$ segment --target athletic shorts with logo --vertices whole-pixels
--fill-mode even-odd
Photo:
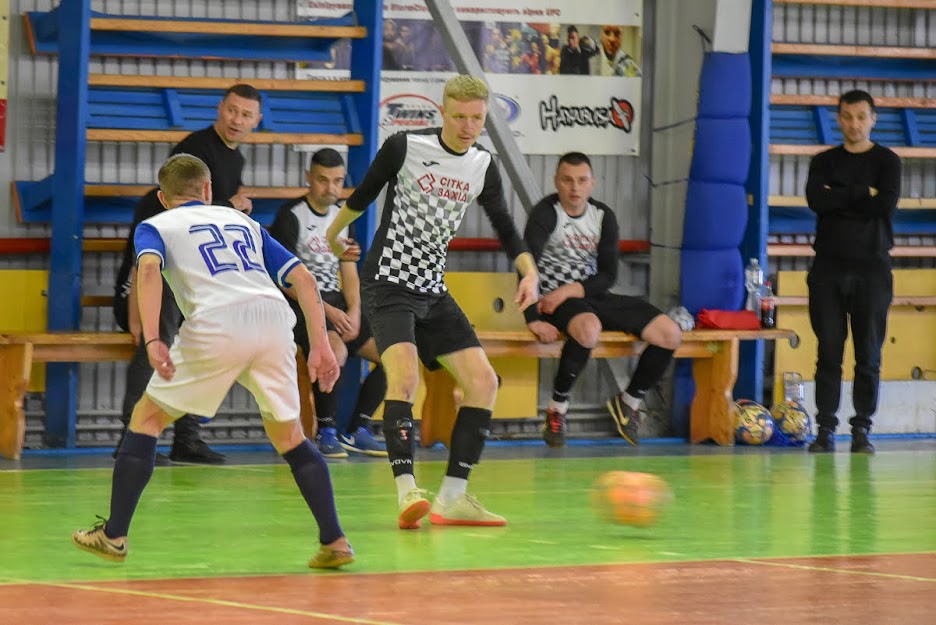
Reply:
[[[468,319],[450,294],[417,293],[402,286],[381,281],[362,281],[362,299],[365,314],[370,321],[377,348],[381,354],[390,346],[399,343],[412,343],[416,345],[420,360],[430,371],[441,367],[438,357],[473,347],[480,347],[480,343]]]

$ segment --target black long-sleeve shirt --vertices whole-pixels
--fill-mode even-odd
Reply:
[[[242,184],[242,174],[245,163],[244,157],[238,148],[231,148],[220,138],[213,125],[192,133],[179,142],[171,151],[171,156],[183,153],[198,157],[208,166],[212,181],[212,205],[233,207],[229,199],[237,194]],[[161,213],[164,209],[157,197],[158,188],[154,188],[142,197],[136,205],[121,266],[118,272],[116,286],[117,290],[128,288],[130,271],[135,261],[135,252],[133,248],[133,239],[136,226],[144,220]]]
[[[364,178],[346,202],[348,209],[363,212],[387,185],[386,199],[381,221],[365,261],[361,277],[362,282],[375,281],[397,284],[418,293],[445,293],[444,275],[449,241],[454,237],[468,207],[475,199],[488,217],[508,255],[513,259],[527,250],[508,211],[499,172],[490,153],[475,144],[462,154],[456,153],[442,142],[439,128],[395,134],[387,139],[380,149]]]
[[[814,248],[818,257],[850,261],[869,261],[888,257],[893,244],[893,220],[899,197],[901,181],[901,163],[899,157],[888,148],[876,144],[864,153],[852,153],[838,146],[818,154],[811,161],[806,190],[807,203],[817,216],[817,227]],[[873,198],[870,191],[871,186],[879,191]]]
[[[566,212],[559,201],[558,194],[554,193],[544,198],[532,209],[525,228],[524,239],[536,261],[541,280],[540,287],[544,295],[566,284],[580,282],[586,297],[604,294],[614,285],[617,277],[619,255],[618,242],[618,225],[613,211],[606,204],[590,198],[583,214],[573,217]],[[530,306],[525,311],[528,323],[538,318],[535,306]]]

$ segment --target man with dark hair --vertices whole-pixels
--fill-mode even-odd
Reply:
[[[171,154],[187,153],[197,157],[207,165],[211,173],[212,194],[216,205],[229,206],[248,214],[252,209],[251,200],[241,192],[244,158],[238,146],[258,125],[262,116],[260,112],[261,93],[248,84],[235,84],[227,90],[219,104],[215,122],[209,127],[192,133],[173,148]],[[136,226],[142,221],[160,213],[164,210],[157,197],[157,188],[142,197],[136,207],[122,263],[117,275],[114,300],[114,312],[118,326],[132,334],[138,343],[138,348],[127,370],[126,387],[121,418],[123,425],[122,440],[130,420],[133,407],[142,395],[153,372],[147,361],[146,352],[140,344],[142,334],[136,301],[132,294],[132,282],[135,253],[133,242]],[[175,434],[169,459],[180,462],[217,464],[225,461],[225,456],[210,449],[200,437],[198,419],[188,414],[174,423]],[[171,290],[164,284],[160,321],[160,338],[170,343],[182,320]],[[168,459],[160,455],[157,463],[167,465]]]
[[[448,248],[470,204],[478,200],[521,275],[515,302],[521,310],[536,301],[538,278],[535,264],[518,233],[508,212],[497,164],[489,153],[475,144],[486,122],[489,89],[482,79],[460,74],[447,81],[443,92],[442,127],[395,134],[382,145],[366,174],[328,230],[328,241],[339,258],[349,253],[339,235],[387,188],[383,216],[362,269],[362,299],[388,379],[383,428],[398,493],[398,526],[402,529],[417,529],[427,512],[433,525],[504,526],[507,519],[488,510],[466,491],[471,469],[480,461],[489,430],[497,391],[497,377],[468,319],[448,291],[443,279]],[[452,433],[448,467],[439,492],[431,507],[424,490],[417,488],[414,473],[415,440],[412,408],[418,385],[420,359],[430,370],[445,366],[463,392]]]
[[[158,436],[167,425],[188,412],[213,417],[235,381],[245,387],[256,400],[269,440],[291,469],[295,481],[319,528],[319,548],[307,563],[310,568],[337,568],[354,561],[354,552],[340,527],[327,463],[301,431],[292,327],[296,320],[282,292],[300,301],[313,347],[308,356],[309,375],[328,391],[337,379],[340,371],[325,334],[324,315],[314,276],[256,222],[239,212],[212,205],[210,172],[204,162],[186,153],[172,156],[159,170],[159,200],[168,210],[142,222],[135,231],[139,304],[146,354],[155,372],[134,409],[129,429],[119,449],[113,472],[109,516],[88,529],[72,533],[75,546],[110,561],[125,562],[129,551],[128,534],[138,502],[153,473]],[[164,279],[175,288],[178,308],[185,313],[184,325],[170,347],[160,336],[160,311]]]
[[[318,429],[317,443],[324,456],[334,458],[348,457],[348,451],[375,456],[387,456],[385,446],[374,438],[368,427],[371,417],[383,400],[386,389],[386,378],[375,343],[366,320],[362,317],[359,278],[356,263],[339,259],[330,248],[326,236],[327,230],[339,211],[338,198],[344,186],[346,172],[343,157],[335,149],[325,148],[314,153],[306,175],[309,191],[300,198],[288,201],[279,209],[269,233],[288,250],[301,259],[308,270],[316,277],[324,303],[329,342],[341,367],[350,355],[360,355],[377,365],[364,381],[347,430],[339,435],[336,422],[337,398],[335,393],[322,391],[318,384],[313,384],[313,393]],[[301,310],[294,305],[298,320],[294,333],[296,343],[308,354],[309,345]],[[340,234],[345,244],[353,245],[346,230]]]
[[[567,29],[567,44],[563,45],[560,53],[559,74],[589,75],[589,59],[600,52],[596,45],[587,37],[580,39],[579,31],[575,25],[570,25]]]
[[[679,328],[674,321],[652,305],[640,299],[608,292],[616,280],[619,257],[617,220],[609,206],[589,197],[595,182],[589,158],[582,152],[570,152],[560,158],[554,180],[557,193],[545,197],[531,211],[525,231],[525,240],[536,261],[541,278],[542,297],[536,307],[528,307],[525,313],[529,328],[543,344],[558,340],[563,331],[567,336],[561,355],[543,431],[544,442],[551,447],[563,447],[566,439],[566,415],[574,382],[587,363],[592,349],[597,345],[602,329],[630,332],[648,343],[639,359],[627,389],[609,400],[608,407],[622,437],[635,446],[638,442],[639,408],[647,391],[663,374],[681,340]]]
[[[811,161],[806,188],[807,203],[816,216],[815,257],[807,277],[810,321],[819,344],[815,378],[818,434],[809,447],[810,452],[830,452],[835,450],[834,434],[838,423],[837,413],[840,401],[843,353],[850,321],[855,357],[853,400],[855,414],[850,420],[852,432],[851,452],[873,453],[874,448],[869,439],[873,416],[877,408],[882,347],[886,332],[887,317],[893,294],[893,281],[889,251],[893,246],[893,221],[901,188],[901,161],[893,151],[871,141],[870,134],[878,118],[873,99],[867,92],[856,90],[845,93],[839,99],[837,120],[843,135],[843,144],[817,154]]]

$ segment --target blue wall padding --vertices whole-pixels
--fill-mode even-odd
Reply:
[[[700,90],[698,110],[698,118],[737,118],[749,116],[752,102],[752,83],[750,57],[746,54],[708,53],[705,58],[700,79]]]
[[[746,117],[734,119],[721,119],[701,118],[697,119],[696,136],[689,179],[710,182],[725,182],[745,185],[751,160],[752,140],[749,121]]]
[[[689,182],[684,226],[683,249],[695,250],[737,248],[742,242],[748,211],[747,195],[743,186],[734,184],[701,182]]]
[[[738,248],[719,250],[689,250],[683,249],[681,259],[681,302],[695,317],[701,309],[738,310],[741,306],[744,289],[742,258]]]

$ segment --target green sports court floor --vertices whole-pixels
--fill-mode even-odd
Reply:
[[[407,533],[396,529],[396,493],[386,461],[356,458],[330,462],[341,522],[359,557],[342,572],[313,572],[304,565],[317,546],[315,526],[285,464],[271,451],[232,454],[225,467],[179,466],[157,468],[134,519],[127,563],[114,564],[75,549],[69,535],[107,512],[112,462],[109,453],[30,455],[18,463],[0,460],[0,624],[243,624],[504,625],[553,623],[722,625],[795,623],[920,625],[936,623],[936,439],[879,441],[877,456],[850,455],[843,440],[838,454],[817,456],[797,450],[650,444],[634,449],[617,443],[577,445],[556,452],[538,444],[492,445],[471,479],[471,489],[492,510],[509,517],[507,528],[424,527]],[[664,477],[672,487],[676,499],[658,524],[648,530],[611,525],[596,518],[589,506],[590,487],[597,476],[607,470],[648,471]],[[436,489],[444,471],[444,449],[419,450],[416,475],[421,487]]]

